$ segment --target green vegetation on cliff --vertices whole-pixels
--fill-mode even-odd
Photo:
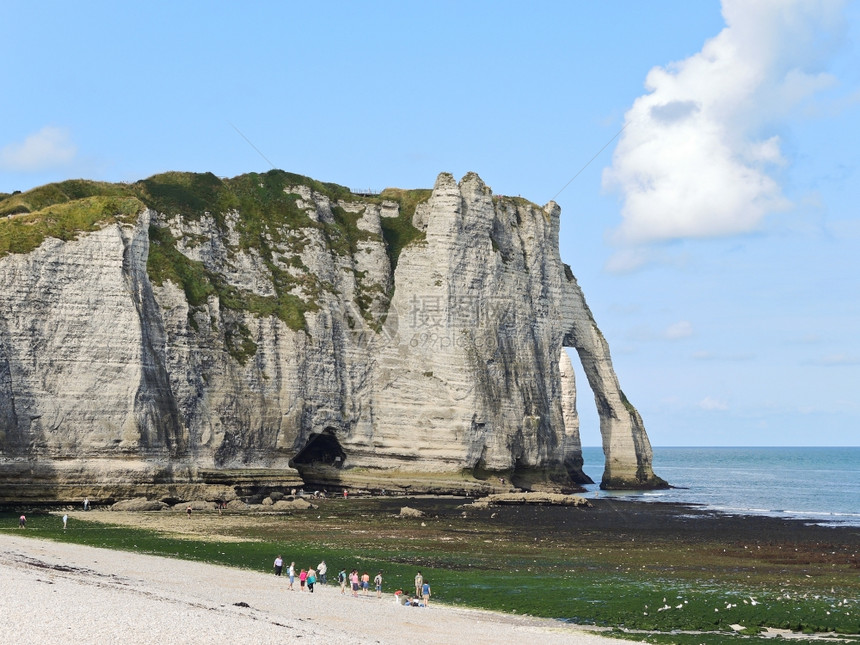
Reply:
[[[175,240],[169,230],[151,224],[149,230],[150,246],[147,267],[150,279],[154,284],[161,285],[166,279],[182,287],[188,304],[192,307],[202,306],[206,303],[209,296],[217,292],[212,275],[207,271],[202,262],[193,261],[178,251]]]
[[[90,197],[120,197],[133,196],[126,185],[77,179],[64,181],[59,183],[45,185],[23,193],[17,193],[6,196],[0,196],[0,217],[16,214],[36,213],[50,206],[71,202]]]
[[[432,193],[430,189],[405,190],[389,188],[380,193],[381,198],[387,200],[394,201],[399,204],[399,216],[395,218],[381,218],[381,225],[393,271],[397,264],[401,251],[411,243],[425,238],[425,233],[416,228],[412,224],[413,217],[418,204],[427,201]]]
[[[424,235],[411,224],[416,205],[430,196],[430,190],[388,189],[378,196],[357,196],[343,186],[277,170],[262,173],[251,173],[224,180],[211,173],[166,172],[132,184],[113,184],[83,180],[72,180],[44,186],[22,193],[0,196],[0,255],[31,252],[50,236],[66,241],[114,222],[131,222],[145,206],[169,218],[181,215],[182,221],[197,221],[209,214],[222,234],[231,226],[238,235],[238,244],[231,252],[251,252],[257,255],[271,276],[275,296],[266,297],[231,286],[222,275],[183,254],[174,237],[163,221],[149,226],[150,252],[147,265],[152,282],[159,285],[168,279],[181,287],[191,308],[204,306],[211,295],[217,296],[223,308],[264,316],[275,315],[295,330],[306,328],[304,314],[317,309],[319,296],[334,286],[320,280],[301,260],[301,253],[311,241],[310,231],[319,230],[329,251],[341,257],[356,256],[363,242],[384,241],[393,272],[402,249]],[[401,205],[399,218],[381,218],[382,238],[357,226],[363,211],[361,205],[380,204],[387,199]],[[375,300],[385,296],[378,284],[366,284],[366,274],[354,269],[357,288],[356,302],[366,320],[375,326],[379,322],[370,307]],[[301,198],[301,185],[329,199],[329,211],[311,214],[316,205]],[[206,239],[185,239],[184,246],[193,247]],[[243,352],[251,348],[245,333],[241,335]]]
[[[28,253],[38,247],[48,236],[65,241],[76,239],[81,233],[94,231],[110,223],[131,222],[144,206],[135,196],[118,196],[100,195],[86,197],[49,204],[34,212],[25,211],[0,219],[0,257],[12,253]],[[0,203],[0,207],[6,206],[7,199]]]
[[[306,302],[296,296],[281,289],[275,297],[267,297],[243,291],[229,284],[218,274],[207,269],[202,262],[191,260],[176,248],[176,240],[168,229],[152,225],[149,230],[150,248],[147,267],[151,281],[158,286],[167,280],[175,283],[183,289],[190,308],[205,306],[210,295],[218,296],[221,307],[235,311],[245,311],[262,316],[276,316],[296,330],[305,328],[304,312],[316,310],[316,304]],[[193,314],[190,319],[194,325]]]

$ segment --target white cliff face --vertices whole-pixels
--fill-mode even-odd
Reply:
[[[397,268],[392,309],[398,313],[397,334],[380,348],[374,395],[377,418],[375,434],[381,436],[380,457],[390,461],[399,457],[428,462],[436,469],[465,468],[510,473],[515,483],[518,477],[529,477],[537,470],[562,480],[567,477],[563,467],[564,426],[558,365],[561,336],[548,315],[551,307],[544,292],[544,245],[551,241],[552,227],[539,209],[522,214],[513,202],[497,201],[476,175],[468,175],[459,186],[450,175],[440,175],[431,198],[415,219],[417,225],[426,230],[426,240],[404,250]]]
[[[489,487],[505,479],[518,486],[568,488],[583,481],[574,377],[564,346],[576,347],[598,404],[607,462],[604,487],[646,487],[663,484],[651,471],[651,449],[640,418],[619,389],[606,345],[573,277],[558,254],[559,208],[551,203],[542,209],[519,198],[494,197],[476,174],[467,175],[460,183],[443,173],[428,200],[416,208],[412,224],[425,235],[402,248],[395,270],[381,220],[400,216],[397,202],[336,201],[306,186],[286,186],[283,192],[295,203],[294,220],[261,231],[265,245],[248,244],[248,223],[240,211],[189,216],[144,210],[133,225],[112,224],[68,243],[49,238],[31,253],[0,257],[0,480],[13,484],[39,480],[57,498],[71,498],[98,480],[103,497],[133,494],[174,495],[189,485],[212,486],[223,499],[226,483],[243,490],[308,482],[442,491]],[[179,253],[180,268],[155,280],[148,262],[153,231],[159,232],[159,252]],[[201,295],[183,276],[194,270],[214,285]],[[27,496],[19,485],[9,496]],[[175,246],[163,247],[167,231]]]
[[[181,446],[183,437],[175,434],[177,428],[163,418],[172,406],[161,390],[165,374],[152,355],[152,345],[159,332],[147,317],[150,301],[146,271],[148,213],[142,214],[136,227],[111,226],[67,244],[49,239],[31,254],[4,257],[0,274],[0,310],[4,313],[1,324],[8,388],[2,397],[4,449],[31,450],[50,457],[65,458],[82,449],[92,454],[161,453],[171,445]]]

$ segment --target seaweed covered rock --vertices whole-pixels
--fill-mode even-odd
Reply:
[[[515,493],[508,493],[492,494],[477,500],[469,506],[476,508],[483,508],[491,506],[529,504],[540,505],[573,506],[591,507],[590,502],[582,496],[542,492],[519,492]]]

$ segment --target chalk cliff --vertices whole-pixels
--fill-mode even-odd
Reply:
[[[573,372],[565,347],[576,348],[597,404],[606,459],[605,488],[645,488],[666,486],[652,471],[650,445],[641,418],[620,389],[606,344],[558,247],[559,207],[552,202],[541,208],[522,199],[496,196],[474,173],[457,182],[449,174],[440,174],[432,191],[385,190],[381,195],[358,196],[341,187],[278,171],[229,179],[173,172],[129,185],[65,182],[0,200],[0,501],[110,499],[140,495],[163,499],[224,498],[301,484],[453,492],[516,486],[528,489],[569,489],[584,481]]]

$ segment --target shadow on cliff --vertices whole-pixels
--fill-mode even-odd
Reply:
[[[11,346],[8,327],[4,318],[0,316],[0,492],[0,506],[6,507],[37,504],[50,500],[61,499],[62,494],[58,472],[52,461],[39,460],[35,457],[36,445],[32,431],[33,422],[38,420],[41,416],[31,414],[27,408],[20,405],[21,401],[33,401],[35,397],[32,392],[23,389],[23,383],[16,383],[17,392],[13,390],[11,359]]]
[[[23,506],[50,505],[59,502],[73,502],[77,501],[66,486],[62,485],[58,471],[50,461],[37,461],[31,458],[21,457],[14,460],[5,460],[0,469],[0,489],[2,493],[0,497],[0,508],[10,508]]]

